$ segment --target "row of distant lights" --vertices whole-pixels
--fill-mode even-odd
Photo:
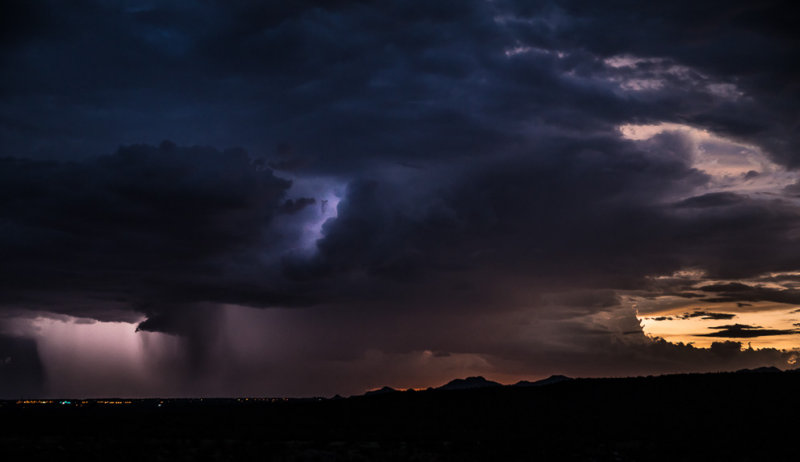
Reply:
[[[15,402],[18,405],[50,405],[54,404],[67,405],[72,405],[81,406],[90,404],[115,405],[132,404],[132,401],[128,400],[102,400],[92,401],[84,400],[78,401],[62,400],[58,401],[54,400],[19,400]]]

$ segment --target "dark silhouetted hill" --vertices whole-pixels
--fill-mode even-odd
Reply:
[[[735,372],[737,373],[779,373],[784,372],[779,368],[772,366],[768,367],[761,367],[753,369],[742,369]]]
[[[488,380],[481,376],[475,376],[462,379],[455,379],[440,387],[436,388],[438,390],[461,390],[485,388],[502,386],[500,383]]]
[[[520,387],[529,387],[549,385],[564,382],[564,381],[573,380],[569,377],[561,375],[553,375],[547,378],[537,381],[532,382],[528,381],[521,381],[513,385],[515,386]]]
[[[364,395],[367,396],[377,395],[398,392],[395,389],[388,386],[385,386],[381,388],[380,389],[367,391]]]

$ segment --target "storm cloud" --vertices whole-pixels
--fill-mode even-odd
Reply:
[[[157,333],[184,338],[192,374],[222,377],[211,388],[222,394],[240,380],[271,384],[276,391],[347,392],[403,380],[408,386],[447,381],[432,370],[513,378],[557,373],[606,375],[786,365],[793,351],[743,349],[733,341],[702,349],[646,336],[626,297],[633,293],[645,302],[672,296],[757,310],[756,302],[796,303],[800,297],[792,272],[800,270],[800,216],[794,188],[800,181],[800,138],[797,123],[798,39],[792,24],[798,9],[783,2],[660,2],[632,7],[625,2],[508,2],[486,2],[180,2],[85,2],[69,8],[57,2],[4,2],[0,120],[0,316],[10,319],[66,318],[129,323],[142,335]],[[740,338],[774,335],[785,330],[734,324],[702,336]],[[695,310],[685,316],[710,320],[733,319],[727,308]],[[33,357],[32,349],[9,339],[3,348]],[[302,388],[313,368],[319,389]]]

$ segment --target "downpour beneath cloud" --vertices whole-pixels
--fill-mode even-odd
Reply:
[[[725,370],[762,366],[793,367],[800,351],[800,156],[798,39],[790,9],[781,2],[673,2],[658,4],[486,1],[450,2],[173,2],[4,2],[2,8],[0,150],[0,396],[185,396],[354,394],[377,386],[426,387],[473,374],[508,383],[552,375],[611,376]]]

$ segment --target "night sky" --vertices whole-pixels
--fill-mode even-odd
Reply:
[[[0,397],[291,396],[354,394],[385,385],[421,388],[476,374],[504,383],[550,376],[624,376],[771,366],[794,368],[800,352],[800,47],[798,6],[778,1],[350,1],[5,1],[0,13]]]

